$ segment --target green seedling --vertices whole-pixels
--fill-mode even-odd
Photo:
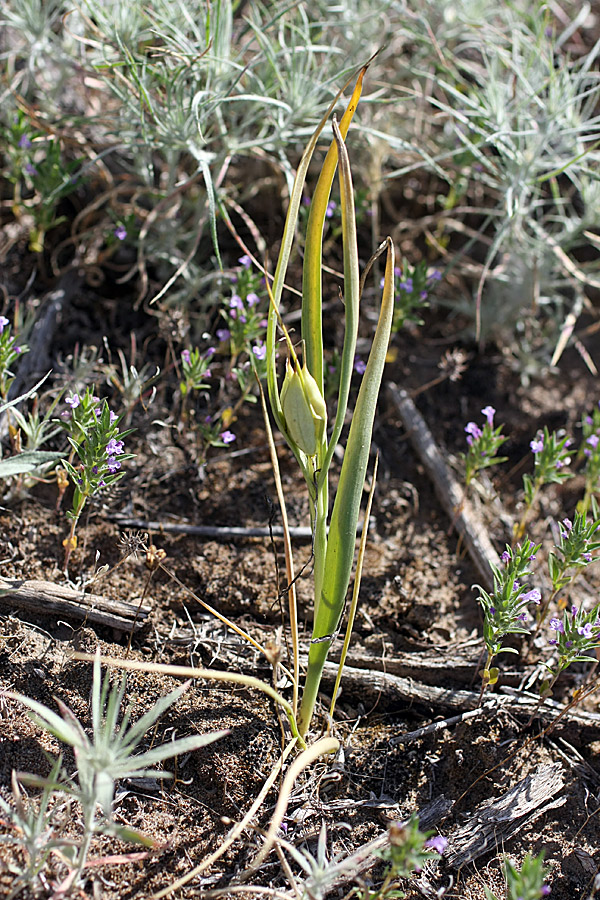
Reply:
[[[6,692],[8,696],[21,702],[31,711],[32,717],[40,726],[74,750],[77,773],[77,779],[67,779],[56,765],[48,779],[21,775],[21,781],[42,787],[46,797],[48,790],[71,795],[82,808],[83,832],[81,842],[73,845],[69,857],[63,845],[63,854],[71,867],[70,884],[76,884],[81,880],[93,836],[97,834],[110,834],[124,840],[134,840],[152,847],[152,840],[129,827],[118,824],[112,817],[112,806],[116,781],[125,778],[151,777],[170,778],[171,774],[155,767],[168,759],[192,752],[213,742],[226,735],[227,731],[190,736],[139,751],[147,732],[155,726],[161,717],[186,692],[190,682],[185,683],[157,701],[151,709],[133,722],[134,704],[121,711],[126,688],[125,676],[111,685],[109,675],[102,679],[99,652],[94,659],[91,701],[92,731],[90,736],[70,709],[58,699],[59,713],[21,694]],[[32,825],[32,841],[40,842]],[[36,827],[48,824],[46,815]]]

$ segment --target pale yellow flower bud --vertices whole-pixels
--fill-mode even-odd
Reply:
[[[281,392],[281,404],[287,430],[290,438],[307,456],[314,457],[323,438],[327,421],[327,411],[324,399],[315,380],[306,367],[296,368],[287,361],[286,372]]]

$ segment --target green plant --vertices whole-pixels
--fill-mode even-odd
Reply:
[[[504,340],[524,377],[550,361],[557,362],[583,306],[587,287],[597,286],[599,267],[591,225],[597,205],[600,122],[598,111],[600,80],[597,69],[598,43],[575,58],[569,51],[570,38],[585,21],[579,4],[568,4],[559,20],[544,2],[496,4],[487,0],[462,0],[448,8],[429,0],[412,0],[397,37],[411,45],[410,59],[397,79],[399,100],[411,109],[418,103],[419,116],[405,116],[405,122],[418,121],[419,133],[411,135],[399,124],[385,130],[385,141],[400,152],[409,142],[418,159],[387,175],[396,178],[423,167],[449,186],[440,193],[434,227],[427,223],[431,243],[450,257],[452,268],[462,270],[468,279],[478,272],[472,296],[453,303],[474,315],[478,336]],[[414,102],[406,99],[405,74],[418,86]],[[430,52],[432,35],[438,52]],[[394,14],[400,10],[400,3],[393,3]]]
[[[0,479],[6,478],[32,472],[48,464],[56,462],[64,456],[64,452],[48,451],[42,451],[35,448],[19,452],[5,459],[0,460]],[[24,394],[10,401],[0,404],[0,415],[10,409],[15,413],[17,404],[32,397],[48,376],[47,375],[32,388]]]
[[[550,432],[546,425],[530,443],[530,448],[534,456],[534,472],[532,477],[528,474],[523,475],[524,497],[524,508],[520,519],[514,530],[514,539],[519,540],[523,537],[527,521],[542,487],[552,483],[559,484],[574,476],[568,469],[571,459],[569,449],[572,443],[572,439],[566,435],[563,430]]]
[[[8,832],[0,837],[0,842],[18,847],[23,855],[24,863],[13,861],[7,864],[9,872],[15,876],[15,881],[8,895],[9,900],[26,889],[36,892],[37,883],[50,855],[55,851],[74,846],[74,842],[56,835],[64,814],[64,804],[56,804],[55,785],[62,772],[62,756],[55,760],[38,801],[26,801],[17,775],[13,770],[11,778],[13,806],[0,796],[0,811],[7,817],[3,823],[9,828]]]
[[[70,535],[62,542],[65,549],[65,560],[64,567],[66,572],[71,552],[77,548],[76,528],[86,502],[102,490],[109,487],[122,478],[121,464],[135,455],[124,453],[124,439],[130,432],[119,432],[120,418],[110,409],[106,400],[101,401],[88,387],[83,394],[73,393],[64,400],[70,410],[64,411],[59,420],[66,433],[71,449],[70,458],[62,463],[75,488],[71,510],[66,514],[71,522]],[[64,475],[59,480],[59,486],[64,490],[66,479]]]
[[[325,661],[330,647],[336,637],[345,602],[353,562],[360,502],[367,465],[375,410],[392,324],[394,303],[393,292],[394,249],[389,238],[384,247],[387,251],[386,269],[380,317],[354,411],[333,508],[329,517],[329,472],[335,448],[340,438],[346,412],[355,358],[360,292],[360,284],[350,163],[344,140],[362,90],[363,69],[339,128],[334,119],[334,140],[324,161],[311,204],[306,233],[303,273],[302,333],[303,361],[299,359],[278,313],[307,169],[317,140],[328,118],[324,117],[310,141],[299,166],[291,195],[281,249],[273,281],[267,338],[267,381],[272,412],[302,471],[311,500],[314,562],[314,612],[308,667],[297,724],[302,736],[309,728]],[[345,325],[336,413],[331,434],[327,432],[327,410],[324,399],[322,316],[322,250],[323,230],[333,178],[339,160],[343,239]],[[284,332],[289,353],[282,390],[277,386],[276,334],[278,323]],[[293,639],[295,635],[295,603],[289,590]],[[296,662],[294,709],[296,704],[298,669]]]
[[[482,680],[481,697],[488,685],[497,683],[498,677],[498,669],[490,665],[499,653],[517,653],[516,649],[503,645],[504,637],[513,634],[529,634],[529,629],[525,627],[528,617],[525,607],[531,602],[539,604],[542,596],[538,588],[529,590],[525,581],[531,574],[531,566],[541,545],[534,546],[528,539],[522,544],[512,548],[507,546],[502,555],[500,566],[491,564],[493,576],[493,590],[491,594],[478,585],[475,586],[479,592],[479,602],[482,606],[484,617],[483,635],[487,654],[486,662],[480,673]]]
[[[407,879],[415,872],[420,872],[423,866],[430,861],[440,859],[448,843],[447,839],[439,835],[431,836],[434,832],[420,832],[418,816],[413,816],[406,822],[397,822],[390,825],[388,831],[388,840],[385,846],[378,854],[388,865],[384,880],[380,887],[374,890],[363,890],[362,895],[363,900],[385,900],[390,897],[399,900],[407,896],[397,883],[397,879]]]
[[[125,840],[135,840],[151,846],[153,842],[129,827],[120,825],[111,818],[115,783],[119,779],[152,776],[168,779],[172,775],[155,767],[161,763],[176,756],[192,752],[213,742],[226,735],[227,731],[186,737],[138,752],[146,734],[172,705],[176,703],[189,686],[188,681],[156,702],[148,712],[133,722],[134,705],[121,709],[126,689],[126,676],[112,684],[109,675],[102,679],[99,652],[94,659],[91,701],[92,729],[91,737],[70,709],[57,698],[58,713],[22,694],[7,691],[7,696],[19,701],[29,709],[35,722],[74,750],[77,779],[66,778],[56,762],[48,779],[21,775],[22,782],[42,787],[44,800],[37,818],[30,830],[34,850],[38,849],[40,829],[48,826],[48,808],[49,792],[69,795],[80,804],[83,816],[83,831],[80,843],[62,847],[63,856],[69,861],[70,870],[69,884],[76,884],[81,880],[88,857],[91,841],[95,834],[112,834]],[[38,872],[40,863],[38,851],[35,865]]]
[[[536,855],[528,853],[524,859],[521,868],[517,869],[507,858],[504,863],[504,871],[507,889],[506,900],[540,900],[551,893],[550,887],[543,882],[546,875],[544,864],[544,851]],[[486,886],[485,889],[487,900],[499,900]]]

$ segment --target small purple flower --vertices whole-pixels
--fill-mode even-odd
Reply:
[[[182,351],[181,355],[182,359],[186,364],[190,364],[191,358],[190,350],[186,349]]]
[[[524,623],[527,622],[528,618],[527,613],[525,612],[521,612],[516,618]]]
[[[488,424],[491,428],[493,425],[493,421],[496,410],[491,406],[489,405],[481,410],[482,413],[486,418]]]
[[[246,302],[249,307],[257,305],[260,301],[259,296],[254,292],[249,292],[246,297]]]
[[[225,430],[224,432],[220,433],[220,437],[223,443],[227,445],[231,443],[236,440],[236,436],[230,430]]]
[[[73,410],[79,406],[81,401],[79,395],[76,393],[69,397],[65,398],[65,403]]]
[[[437,835],[433,837],[428,839],[424,844],[425,848],[433,850],[441,855],[447,847],[448,841],[446,838],[440,835]]]
[[[549,885],[543,885],[541,889],[541,893],[542,897],[548,896],[551,893],[551,889]]]
[[[549,645],[556,645],[558,644],[558,640],[556,639],[550,639],[548,642]]]
[[[10,324],[9,323],[9,319],[2,315],[0,315],[0,335],[3,331],[5,326]]]
[[[589,622],[582,626],[579,626],[577,630],[579,634],[588,639],[592,639],[593,635],[592,626],[593,625]]]
[[[123,241],[127,236],[127,231],[125,227],[121,224],[114,229],[113,235],[120,241]]]
[[[241,298],[238,294],[233,294],[229,301],[229,305],[230,309],[238,309],[243,310],[244,306],[243,302]]]
[[[584,552],[582,555],[583,560],[587,563],[591,563],[592,561],[592,554],[589,552]]]
[[[571,613],[573,618],[575,618],[578,612],[578,607],[574,605],[573,605],[571,609]]]
[[[217,329],[216,336],[219,342],[223,343],[229,340],[231,335],[230,331],[227,329]]]
[[[252,347],[252,351],[255,357],[259,360],[264,360],[266,356],[266,345],[261,341],[256,344]]]
[[[594,449],[596,449],[600,441],[600,437],[596,434],[593,434],[588,437],[586,442]]]
[[[13,349],[15,353],[19,354],[23,351],[22,350],[20,346],[14,346]]]
[[[217,353],[216,349],[213,345],[206,350],[204,354],[206,358],[210,358]]]
[[[420,296],[419,294],[421,300],[424,301],[427,299],[428,293],[428,292],[424,290],[420,292]]]
[[[495,607],[491,606],[490,609],[490,613],[492,616],[495,615],[496,611]]]
[[[560,534],[563,539],[567,539],[569,534],[572,529],[572,523],[570,519],[566,518],[562,521],[563,528],[560,529]]]
[[[115,423],[117,421],[118,417],[113,411],[109,411],[109,421],[111,425]]]
[[[238,263],[244,267],[245,268],[249,268],[251,265],[251,258],[248,254],[244,254],[243,256],[238,259]]]
[[[359,356],[355,356],[354,361],[354,371],[359,374],[363,374],[366,369],[366,364]]]
[[[106,449],[107,456],[113,456],[122,454],[124,451],[124,443],[122,440],[118,440],[114,438],[111,438],[108,443]]]
[[[26,174],[32,177],[38,174],[38,170],[37,169],[31,162],[27,162],[24,167],[24,170]]]
[[[531,602],[536,603],[534,604],[539,605],[541,598],[541,592],[537,589],[533,589],[528,592],[522,595],[521,599],[523,603]]]
[[[543,451],[544,447],[544,442],[542,433],[530,442],[530,449],[535,455]]]
[[[334,212],[337,207],[337,205],[335,201],[330,201],[327,205],[326,211],[325,214],[326,218],[332,218]]]
[[[501,559],[503,563],[507,564],[511,558],[511,555],[509,550],[505,550],[501,555]]]
[[[108,470],[112,473],[116,472],[117,470],[121,468],[121,463],[114,457],[109,457],[107,461],[107,466]]]
[[[413,278],[408,277],[399,283],[398,287],[403,290],[407,293],[412,293],[413,289]]]
[[[473,444],[474,440],[478,440],[482,436],[482,432],[480,428],[474,422],[470,422],[465,426],[464,430],[467,434],[467,442],[470,447]]]
[[[439,281],[442,279],[442,275],[441,271],[437,269],[433,269],[431,273],[429,274],[428,279],[430,281]]]
[[[555,631],[560,633],[564,633],[564,627],[563,623],[560,619],[556,618],[552,618],[549,624],[551,629]]]
[[[29,149],[32,145],[30,138],[24,133],[20,138],[18,142],[19,148],[24,149]]]

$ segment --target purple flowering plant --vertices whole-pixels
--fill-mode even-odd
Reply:
[[[49,230],[64,221],[64,217],[55,215],[58,205],[62,199],[74,191],[78,185],[78,171],[81,167],[81,159],[66,159],[59,137],[51,137],[33,128],[25,113],[18,113],[8,130],[3,135],[10,163],[9,180],[14,184],[13,207],[27,211],[33,217],[33,225],[30,232],[30,249],[35,252],[43,251],[45,235]]]
[[[388,829],[388,843],[376,854],[389,865],[382,886],[377,890],[368,892],[364,896],[370,900],[383,900],[383,898],[402,898],[408,896],[399,887],[396,879],[409,877],[414,873],[419,873],[427,862],[440,859],[448,843],[447,839],[430,831],[424,832],[420,831],[418,817],[414,814],[408,821],[392,823]]]
[[[526,540],[512,548],[507,545],[502,555],[501,566],[491,565],[493,576],[493,590],[491,594],[478,585],[475,586],[479,592],[478,600],[482,608],[484,617],[483,634],[487,657],[485,665],[481,672],[482,682],[482,694],[488,684],[494,684],[498,679],[498,668],[491,668],[492,661],[500,653],[517,653],[516,649],[503,645],[504,638],[511,634],[528,634],[529,630],[526,625],[530,617],[526,609],[530,603],[538,605],[541,600],[540,590],[529,588],[527,581],[531,573],[531,565],[541,545],[534,545],[530,540]]]
[[[520,540],[524,535],[527,521],[541,488],[545,485],[552,483],[561,483],[565,480],[573,477],[573,473],[567,469],[571,461],[570,447],[573,440],[561,430],[550,433],[548,428],[544,427],[543,431],[538,431],[535,438],[530,442],[530,448],[534,458],[534,471],[532,476],[528,474],[523,475],[524,497],[524,509],[520,520],[514,530],[514,540]]]
[[[592,498],[597,494],[600,482],[600,405],[596,405],[591,415],[585,414],[582,418],[581,426],[582,430],[582,442],[578,452],[578,461],[584,465],[585,483],[584,496],[577,508],[584,512],[588,511]]]
[[[18,335],[12,333],[10,321],[6,316],[0,314],[0,399],[6,403],[10,387],[14,379],[14,374],[11,368],[16,360],[28,352],[28,347],[22,343]]]
[[[544,865],[544,850],[536,855],[529,853],[524,858],[520,869],[516,868],[507,858],[504,862],[504,873],[506,881],[506,900],[541,900],[551,894],[551,888],[544,882],[548,872]],[[498,900],[497,896],[488,888],[484,887],[486,894],[486,900]]]
[[[600,548],[600,519],[597,506],[594,500],[594,520],[589,520],[584,513],[576,512],[573,521],[565,517],[559,524],[559,534],[555,549],[549,553],[548,562],[549,572],[552,582],[552,590],[539,612],[538,619],[539,625],[544,622],[549,608],[560,592],[573,583],[582,570],[586,568],[598,559],[597,552]]]
[[[600,645],[600,607],[596,606],[586,612],[583,607],[573,606],[563,611],[562,618],[555,617],[550,620],[550,631],[553,636],[549,640],[549,644],[558,652],[558,661],[552,665],[544,663],[551,675],[551,680],[542,683],[539,694],[543,697],[550,695],[553,687],[560,674],[575,661],[588,661],[593,663],[597,662],[597,656],[591,655]]]
[[[244,255],[237,261],[241,264],[234,270],[232,277],[232,293],[225,301],[220,312],[226,327],[217,331],[217,337],[222,338],[221,343],[228,343],[232,369],[241,353],[251,354],[254,346],[261,345],[266,333],[266,296],[260,275],[252,267],[250,257]]]
[[[59,420],[71,447],[70,457],[62,463],[74,487],[72,504],[67,516],[71,523],[69,536],[62,542],[66,552],[65,569],[67,569],[70,555],[77,545],[76,528],[87,500],[114,484],[123,476],[122,463],[135,455],[125,452],[124,439],[131,431],[119,432],[120,417],[110,410],[106,399],[100,400],[89,387],[83,394],[73,393],[65,398],[65,405],[69,408],[64,411]]]
[[[502,425],[495,427],[494,422],[495,409],[489,405],[480,410],[486,420],[481,427],[471,421],[465,426],[466,438],[468,449],[466,454],[462,454],[465,466],[465,483],[467,488],[479,470],[504,462],[508,458],[495,455],[500,447],[508,438],[502,434]]]
[[[205,464],[207,452],[210,447],[225,447],[230,445],[236,441],[236,435],[230,430],[231,420],[231,410],[226,410],[224,414],[217,414],[213,416],[207,415],[202,419],[196,422],[194,431],[196,436],[197,446],[197,460],[200,465]]]
[[[397,334],[407,322],[419,326],[424,324],[421,315],[422,310],[429,306],[428,297],[430,292],[434,286],[441,278],[441,273],[435,269],[430,272],[426,263],[423,259],[412,268],[404,257],[401,265],[394,268],[395,292],[395,304],[392,331]]]
[[[198,348],[184,349],[181,354],[181,363],[182,375],[179,386],[182,399],[182,418],[184,418],[189,395],[194,391],[209,391],[210,385],[207,381],[211,376],[210,364],[216,351],[211,347],[202,354]]]

